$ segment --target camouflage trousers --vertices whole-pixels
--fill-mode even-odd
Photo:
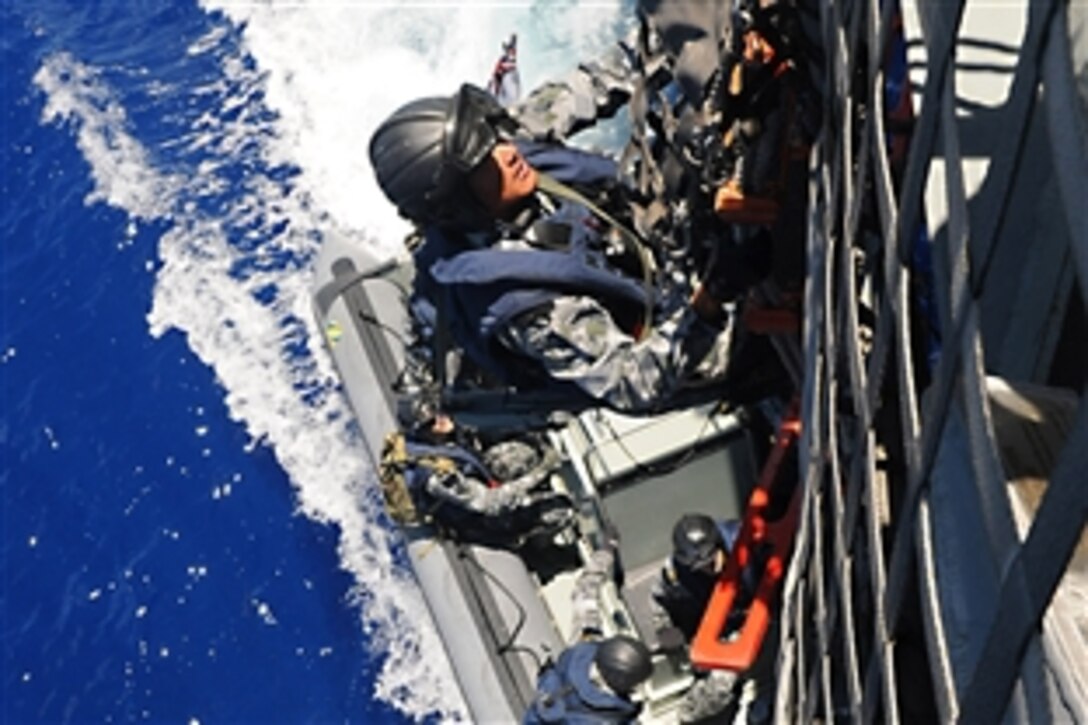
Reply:
[[[737,673],[725,670],[713,670],[696,680],[685,694],[681,703],[678,719],[680,723],[693,723],[707,721],[714,716],[723,716],[725,712],[734,702],[739,694],[738,677]]]
[[[603,635],[603,619],[600,603],[601,588],[613,577],[615,555],[611,548],[596,550],[575,583],[572,595],[572,643],[590,634]]]

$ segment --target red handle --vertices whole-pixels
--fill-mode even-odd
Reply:
[[[747,670],[758,656],[769,625],[774,602],[791,550],[799,513],[800,485],[796,486],[786,512],[775,522],[766,518],[775,485],[791,485],[790,475],[782,476],[781,466],[790,448],[800,438],[801,426],[795,401],[779,429],[774,446],[751,495],[739,535],[724,569],[717,582],[690,651],[692,665],[705,669]],[[768,544],[770,551],[760,580],[742,626],[729,640],[722,640],[722,633],[741,586],[741,576],[757,546]]]

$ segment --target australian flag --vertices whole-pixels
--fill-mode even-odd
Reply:
[[[520,97],[520,80],[517,65],[517,35],[512,33],[508,41],[502,43],[502,53],[495,65],[487,86],[488,90],[502,105],[507,106],[517,101]]]

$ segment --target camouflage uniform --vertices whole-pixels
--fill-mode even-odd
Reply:
[[[509,111],[533,137],[539,139],[562,140],[595,123],[598,119],[609,117],[630,98],[635,86],[635,79],[628,42],[611,48],[598,60],[581,63],[576,69],[557,81],[548,82],[536,89],[523,101],[514,105]]]
[[[726,371],[733,334],[732,323],[720,328],[704,323],[687,305],[675,311],[663,324],[656,326],[645,339],[637,341],[618,327],[607,310],[596,300],[583,296],[565,296],[557,299],[546,308],[526,314],[499,332],[499,338],[508,348],[538,362],[553,379],[573,382],[590,396],[616,409],[635,412],[649,411],[686,386],[700,381],[721,379]]]
[[[692,107],[698,109],[721,58],[721,46],[731,35],[733,3],[683,3],[638,0],[639,14],[649,23],[645,37],[639,27],[632,28],[625,38],[594,60],[580,63],[576,69],[557,81],[548,82],[534,91],[523,101],[512,106],[511,112],[535,138],[564,139],[591,125],[601,118],[607,118],[639,92],[639,83],[644,80],[647,86],[642,91],[648,95],[674,79]]]
[[[521,439],[511,439],[495,443],[486,447],[481,461],[496,479],[509,485],[517,479],[538,475],[541,471],[550,472],[558,463],[558,459],[553,449],[545,444],[537,445]]]
[[[589,636],[601,636],[603,632],[603,618],[600,606],[600,593],[602,588],[613,576],[615,564],[615,554],[613,548],[604,548],[594,551],[582,572],[577,579],[571,596],[573,613],[572,618],[572,641],[576,642]]]
[[[700,722],[712,717],[724,715],[726,710],[735,702],[739,694],[738,674],[727,670],[712,670],[700,675],[685,693],[681,702],[678,717],[679,723],[689,723]]]
[[[488,516],[499,516],[529,506],[547,493],[536,495],[530,493],[545,481],[548,475],[559,466],[559,458],[552,449],[546,448],[543,455],[538,455],[532,445],[519,441],[507,441],[490,447],[484,454],[484,465],[496,476],[499,486],[467,474],[458,466],[447,471],[433,470],[426,480],[425,491],[436,500],[450,503],[462,509]]]
[[[671,314],[644,339],[637,341],[620,329],[606,309],[592,297],[568,296],[555,300],[548,308],[528,313],[498,333],[503,345],[541,364],[551,378],[573,382],[589,396],[619,410],[646,413],[689,384],[724,377],[733,340],[732,320],[720,328],[701,321],[685,304],[691,288],[685,283],[675,281],[683,272],[671,268],[659,279],[667,284],[660,297]],[[510,111],[535,138],[562,139],[612,114],[630,99],[636,88],[635,50],[638,29],[595,61],[582,63],[561,80],[544,84]]]

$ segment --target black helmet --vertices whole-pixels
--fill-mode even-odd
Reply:
[[[423,220],[427,215],[428,198],[434,190],[437,178],[442,165],[442,148],[450,99],[443,97],[428,97],[413,101],[396,110],[377,130],[371,138],[369,149],[370,158],[379,185],[388,198],[395,204],[402,215],[414,220]]]
[[[403,216],[418,223],[439,223],[468,227],[479,226],[486,214],[464,184],[464,178],[486,158],[501,137],[514,134],[516,123],[486,91],[466,83],[453,97],[430,97],[415,100],[399,108],[376,131],[370,140],[369,153],[379,186]]]
[[[703,514],[685,514],[674,527],[672,536],[673,540],[673,560],[679,566],[695,570],[712,570],[716,553],[725,546],[718,527],[713,519]]]
[[[624,695],[630,692],[649,677],[653,670],[650,651],[642,642],[626,635],[616,635],[600,643],[594,658],[594,662],[602,678],[612,690],[618,694]]]

